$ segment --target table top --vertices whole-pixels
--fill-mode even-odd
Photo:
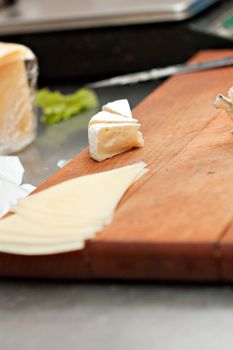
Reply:
[[[157,349],[192,350],[200,348],[216,350],[226,347],[232,343],[233,299],[232,287],[215,285],[207,286],[148,283],[80,283],[17,281],[0,281],[0,340],[3,350],[29,350],[50,349],[52,345],[58,350],[69,349],[78,346],[86,350],[133,349]],[[71,158],[87,144],[87,125],[90,115],[85,114],[67,122],[50,127],[44,127],[40,126],[37,141],[27,149],[19,154],[26,170],[25,181],[37,185],[57,169],[57,162],[62,159],[67,160]],[[102,89],[97,92],[101,103],[120,98],[128,98],[133,107],[157,86],[155,82],[151,82],[134,86]],[[63,87],[65,91],[71,91],[73,87]]]
[[[1,282],[0,287],[0,332],[1,348],[5,350],[34,350],[55,348],[59,350],[70,349],[100,350],[152,349],[194,350],[198,349],[213,350],[226,349],[232,345],[233,298],[232,287],[183,286],[150,284],[118,284],[48,283],[18,282]]]

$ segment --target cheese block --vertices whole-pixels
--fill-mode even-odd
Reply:
[[[20,201],[13,215],[7,217],[0,221],[0,252],[28,255],[54,254],[81,249],[85,246],[85,240],[89,239],[95,236],[106,224],[110,224],[115,210],[121,198],[130,186],[147,171],[145,162],[140,162],[135,164],[128,166],[101,173],[84,176],[63,182]]]
[[[21,60],[22,61],[35,59],[35,55],[34,54],[29,48],[25,46],[20,44],[10,43],[0,42],[0,66],[6,64],[8,64],[12,62]]]
[[[37,77],[37,69],[34,68],[37,66],[34,54],[27,48],[21,45],[15,44],[0,43],[0,154],[9,154],[20,150],[28,145],[34,140],[36,131],[36,117],[34,111],[32,100],[33,100],[33,86]],[[29,61],[33,59],[33,63],[30,68],[30,78],[28,75],[25,60]],[[29,80],[31,85],[29,87]]]
[[[89,122],[89,126],[94,125],[92,124],[109,123],[119,123],[121,124],[128,123],[126,124],[130,123],[134,124],[138,123],[138,120],[131,118],[125,117],[121,115],[108,112],[104,111],[101,111],[92,117]]]
[[[106,123],[104,124],[95,124],[90,126],[88,135],[89,139],[90,151],[92,158],[98,161],[102,161],[106,159],[114,156],[131,149],[134,147],[143,147],[144,145],[142,134],[138,131],[140,127],[140,124],[129,124]]]
[[[122,100],[117,100],[113,102],[110,102],[105,105],[102,107],[102,111],[105,111],[110,112],[115,114],[124,116],[128,118],[132,118],[132,115],[129,103],[127,99],[120,99]]]

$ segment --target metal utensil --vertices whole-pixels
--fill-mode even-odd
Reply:
[[[91,88],[96,88],[113,86],[120,85],[134,84],[151,80],[155,80],[173,75],[186,73],[195,72],[228,66],[233,65],[233,56],[219,59],[202,62],[198,63],[190,64],[180,64],[163,68],[156,68],[151,70],[118,76],[88,84],[87,86]]]

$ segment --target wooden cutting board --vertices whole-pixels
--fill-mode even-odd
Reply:
[[[56,173],[38,188],[40,190],[74,177],[127,165],[142,160],[148,164],[150,171],[127,192],[116,211],[113,223],[98,234],[96,238],[88,241],[84,250],[70,253],[47,256],[20,256],[8,254],[0,254],[0,276],[5,277],[64,279],[144,279],[196,281],[233,281],[233,136],[231,132],[231,122],[224,112],[212,108],[212,101],[218,92],[226,93],[227,89],[233,84],[233,67],[208,71],[177,76],[170,79],[144,100],[133,112],[134,117],[140,120],[145,138],[145,148],[131,151],[101,163],[91,160],[87,148],[67,165]],[[193,62],[218,58],[233,55],[233,51],[206,51],[195,56]]]

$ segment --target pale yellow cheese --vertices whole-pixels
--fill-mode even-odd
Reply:
[[[145,163],[140,162],[132,165],[101,173],[84,176],[61,183],[27,198],[20,202],[15,214],[0,221],[0,252],[28,255],[52,254],[81,249],[84,247],[85,241],[96,235],[106,224],[110,224],[115,210],[118,203],[125,192],[133,183],[147,171]]]
[[[23,148],[30,143],[31,143],[35,136],[36,122],[32,104],[31,90],[28,83],[28,79],[24,61],[24,59],[33,55],[30,50],[20,45],[0,43],[0,154],[7,154],[15,152]]]
[[[69,252],[83,249],[85,244],[84,245],[84,241],[76,241],[74,242],[61,243],[39,244],[32,243],[27,244],[23,243],[19,244],[20,243],[12,243],[0,242],[0,251],[7,253],[21,255],[48,255]]]

